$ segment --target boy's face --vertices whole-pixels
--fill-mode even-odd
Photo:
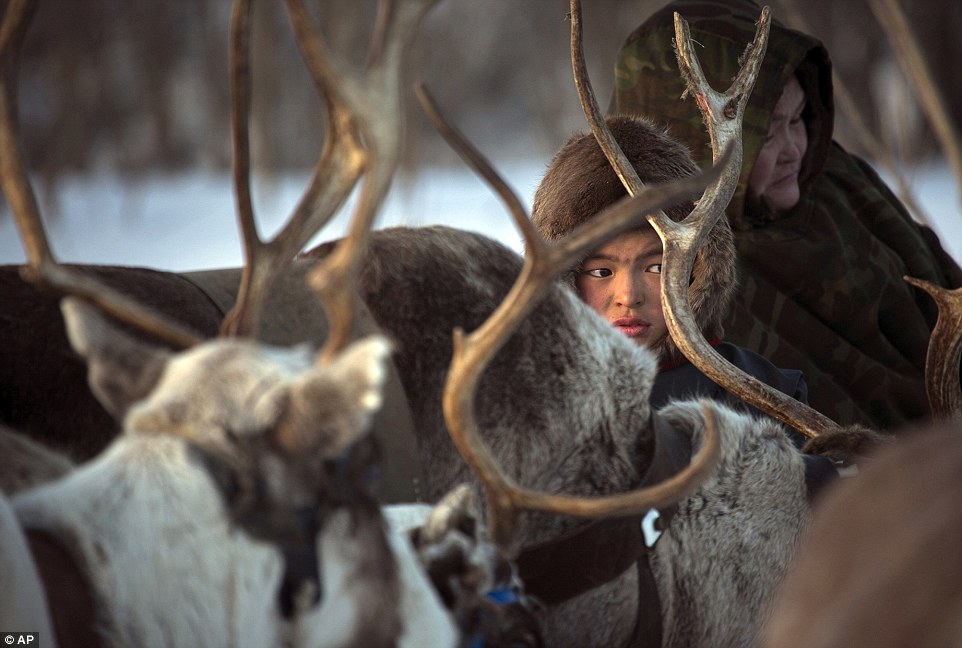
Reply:
[[[663,251],[661,240],[653,229],[646,228],[621,234],[586,258],[576,276],[576,287],[580,298],[620,331],[640,345],[653,345],[668,335],[661,304],[661,267]]]

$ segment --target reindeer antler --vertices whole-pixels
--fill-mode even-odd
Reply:
[[[962,287],[951,290],[936,285],[929,282],[906,276],[905,281],[927,292],[937,304],[939,312],[938,319],[930,337],[926,360],[925,383],[934,418],[938,420],[962,420],[962,387],[959,374],[962,361]]]
[[[762,382],[731,364],[708,344],[696,323],[688,298],[688,286],[695,257],[707,235],[724,213],[737,185],[742,159],[742,122],[745,109],[766,50],[770,25],[770,10],[766,6],[761,11],[754,39],[746,48],[741,69],[727,91],[720,93],[709,86],[697,57],[692,50],[689,26],[679,13],[674,14],[676,52],[681,73],[704,118],[710,136],[714,163],[720,166],[724,151],[729,158],[722,175],[697,204],[696,208],[681,222],[673,221],[662,212],[648,214],[648,220],[663,241],[662,304],[670,334],[681,352],[704,374],[743,400],[810,437],[839,428],[838,424],[822,414]],[[600,146],[630,195],[637,194],[644,186],[602,119],[586,76],[581,43],[580,0],[571,0],[573,68],[585,115]]]
[[[316,163],[307,189],[282,229],[270,242],[264,242],[258,234],[250,193],[249,136],[250,72],[250,0],[235,0],[231,15],[230,52],[232,141],[234,146],[232,174],[237,205],[237,218],[244,245],[245,263],[236,303],[222,324],[221,334],[258,336],[260,323],[259,319],[276,278],[288,267],[306,243],[341,207],[362,173],[364,164],[363,148],[356,135],[351,116],[338,92],[337,75],[330,62],[333,57],[312,25],[312,20],[302,4],[292,0],[287,5],[296,39],[325,107],[326,124],[324,145]]]
[[[693,491],[715,464],[720,448],[714,428],[709,430],[699,455],[685,470],[666,482],[632,493],[590,498],[555,495],[529,490],[518,485],[504,473],[480,437],[473,409],[477,383],[491,359],[527,315],[541,300],[549,283],[589,250],[597,247],[620,232],[637,225],[649,211],[675,204],[696,194],[718,175],[717,167],[703,174],[645,190],[640,196],[627,198],[605,210],[605,216],[587,223],[565,239],[554,244],[547,244],[534,228],[520,201],[482,155],[455,129],[443,117],[426,89],[422,87],[418,91],[422,105],[448,143],[483,177],[488,180],[505,202],[525,240],[526,254],[522,271],[509,293],[487,321],[469,335],[457,328],[454,332],[454,352],[445,385],[442,405],[449,432],[457,448],[483,486],[489,507],[489,530],[493,541],[510,555],[515,549],[518,516],[522,510],[533,510],[596,518],[636,514],[675,502]]]
[[[353,283],[360,261],[360,252],[366,245],[373,220],[388,190],[399,161],[405,114],[402,93],[402,67],[408,59],[409,44],[422,18],[438,0],[416,0],[400,4],[384,2],[376,31],[376,45],[371,50],[365,83],[353,83],[345,86],[344,98],[354,112],[357,129],[367,148],[369,161],[348,238],[323,260],[311,279],[312,286],[323,295],[343,284]],[[349,326],[333,327],[325,349],[325,353],[334,353],[348,338]],[[357,299],[353,291],[348,299]]]
[[[307,189],[285,225],[272,240],[265,242],[258,235],[250,189],[249,113],[250,103],[250,0],[235,0],[231,15],[230,42],[231,114],[234,151],[232,174],[246,261],[236,303],[222,325],[221,334],[258,336],[261,315],[276,279],[286,272],[312,236],[338,212],[362,174],[365,178],[349,234],[310,277],[322,300],[330,323],[330,333],[319,359],[324,362],[342,348],[349,338],[357,298],[353,283],[372,224],[397,168],[404,121],[401,78],[409,43],[424,15],[438,0],[411,0],[401,3],[382,1],[366,70],[359,74],[328,50],[302,0],[286,0],[295,37],[326,109],[326,138]],[[0,180],[13,210],[29,260],[29,279],[89,299],[106,312],[178,347],[188,347],[200,341],[196,336],[106,286],[55,262],[17,146],[16,112],[14,87],[17,55],[33,9],[33,0],[16,0],[7,8],[2,31],[3,93],[0,99]]]
[[[810,437],[839,428],[838,424],[819,412],[749,375],[722,358],[706,341],[694,321],[687,298],[687,288],[695,253],[708,231],[724,213],[737,184],[742,157],[741,129],[744,112],[766,49],[770,20],[770,9],[764,6],[760,15],[754,40],[746,47],[743,66],[728,90],[721,94],[709,86],[697,58],[692,51],[688,24],[679,14],[675,14],[675,38],[679,66],[691,93],[703,114],[711,140],[713,158],[717,160],[720,150],[731,148],[734,152],[720,191],[707,194],[684,221],[677,223],[661,215],[650,220],[664,243],[662,297],[669,331],[679,348],[692,363],[707,376],[747,402]]]
[[[679,14],[675,14],[676,43],[679,66],[692,94],[705,118],[711,140],[713,156],[716,160],[721,149],[732,147],[734,152],[727,176],[722,179],[722,188],[701,201],[684,221],[677,223],[663,216],[651,218],[652,225],[662,238],[664,246],[662,294],[669,331],[679,348],[699,370],[742,399],[810,437],[839,427],[836,423],[813,409],[772,388],[727,362],[707,342],[695,324],[688,305],[687,288],[695,253],[707,232],[723,214],[737,184],[742,156],[741,127],[744,111],[766,48],[771,12],[764,6],[760,16],[755,38],[746,48],[745,63],[729,89],[721,94],[709,86],[698,61],[691,48],[689,25]]]
[[[286,268],[311,238],[341,208],[360,177],[365,175],[349,234],[309,277],[312,287],[319,293],[330,321],[330,333],[320,358],[327,359],[340,350],[349,339],[352,319],[358,304],[353,282],[374,219],[387,192],[398,163],[404,115],[401,91],[401,78],[408,45],[424,15],[438,0],[418,0],[402,3],[382,2],[366,69],[359,73],[328,49],[311,16],[301,0],[287,0],[290,19],[301,53],[326,107],[326,140],[306,191],[287,223],[272,241],[265,243],[258,237],[249,198],[247,150],[249,26],[249,0],[237,0],[232,21],[232,108],[235,150],[234,175],[240,225],[244,237],[247,260],[237,304],[225,323],[224,332],[257,334],[258,320],[275,278]]]
[[[111,316],[132,325],[177,348],[186,348],[201,341],[196,335],[180,325],[167,319],[89,276],[84,275],[59,263],[52,252],[36,200],[18,145],[17,72],[20,48],[35,8],[33,0],[13,0],[7,7],[0,33],[0,184],[10,206],[26,253],[28,265],[22,269],[23,277],[33,283],[87,299]]]

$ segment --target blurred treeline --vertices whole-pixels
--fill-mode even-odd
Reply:
[[[47,189],[63,174],[106,170],[135,176],[149,172],[228,168],[230,157],[227,67],[230,0],[41,0],[24,48],[20,79],[22,139],[29,164]],[[415,44],[412,78],[426,82],[453,121],[491,158],[531,156],[547,159],[571,132],[585,125],[570,76],[567,0],[443,0],[429,15]],[[812,32],[825,42],[835,61],[837,80],[851,91],[872,129],[903,158],[920,158],[936,152],[935,142],[893,60],[885,37],[864,0],[772,0],[773,15],[791,25],[789,9],[801,11]],[[321,106],[291,35],[283,2],[255,1],[253,133],[254,170],[265,175],[307,168],[315,161],[322,138]],[[962,113],[962,88],[956,71],[962,56],[962,4],[954,0],[903,0],[902,4],[958,127]],[[610,98],[614,57],[623,38],[664,0],[583,0],[586,51],[591,77],[603,108]],[[375,12],[374,0],[314,0],[314,9],[323,32],[335,48],[361,63]],[[413,97],[405,168],[455,161],[414,104]],[[850,149],[863,150],[840,114],[836,134]]]

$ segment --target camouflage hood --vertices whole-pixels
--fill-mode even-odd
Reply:
[[[902,281],[907,274],[947,287],[960,285],[962,271],[943,249],[934,233],[917,223],[869,164],[831,140],[833,120],[831,70],[827,51],[816,39],[788,28],[773,20],[766,54],[747,107],[744,124],[744,156],[739,185],[727,212],[738,252],[738,289],[724,321],[727,341],[765,356],[777,366],[801,370],[809,387],[809,403],[840,423],[859,423],[888,430],[929,415],[924,382],[924,368],[929,336],[936,314],[931,298]],[[693,99],[680,99],[684,89],[673,48],[673,11],[688,20],[695,49],[709,82],[717,89],[727,89],[738,68],[738,61],[753,36],[761,8],[749,0],[675,0],[642,23],[628,38],[617,56],[614,109],[655,119],[691,148],[699,163],[706,164],[710,156],[707,133]],[[747,181],[766,136],[775,104],[794,73],[809,99],[803,115],[809,143],[800,174],[800,199],[792,209],[776,214],[746,193]]]
[[[627,192],[589,131],[573,136],[555,155],[535,193],[532,210],[532,221],[545,239],[551,241],[562,238],[612,204],[625,197]],[[731,229],[725,219],[720,219],[709,235],[693,266],[689,295],[696,322],[707,339],[721,338],[723,334],[721,320],[731,301],[735,279],[735,251]],[[641,118],[616,117],[606,120],[613,135],[645,184],[655,185],[697,173],[698,168],[689,151],[661,128]],[[672,340],[666,339],[654,349],[663,364],[681,361],[683,357]],[[689,201],[665,211],[676,222],[686,217],[695,205]],[[574,268],[567,277],[573,289]]]
[[[611,112],[659,117],[672,135],[689,146],[701,166],[711,163],[710,141],[700,113],[692,98],[680,99],[686,87],[679,71],[673,45],[674,35],[673,13],[677,12],[689,22],[696,52],[709,83],[717,90],[726,90],[738,71],[742,54],[753,38],[761,7],[750,0],[676,0],[653,14],[628,37],[619,52],[615,67],[615,93]],[[804,194],[825,163],[829,152],[834,117],[831,64],[827,51],[817,39],[787,28],[776,20],[772,20],[768,45],[753,92],[747,105],[743,125],[744,156],[738,186],[727,211],[731,225],[736,231],[759,226],[777,217],[763,209],[746,208],[748,178],[768,132],[773,111],[786,82],[796,73],[809,101],[804,113],[809,145],[799,177],[800,190]]]

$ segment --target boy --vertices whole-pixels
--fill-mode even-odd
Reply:
[[[656,232],[647,224],[619,235],[589,255],[566,277],[581,299],[624,334],[657,354],[661,366],[651,397],[653,407],[664,406],[668,401],[697,396],[706,396],[723,401],[737,409],[763,415],[709,379],[686,360],[669,335],[662,310],[660,291],[662,244]],[[532,212],[532,222],[547,240],[560,239],[627,194],[591,133],[573,136],[554,157],[536,192]],[[807,388],[800,371],[777,368],[762,356],[722,340],[723,330],[721,322],[731,301],[735,284],[735,251],[730,226],[722,218],[710,232],[693,265],[689,294],[696,321],[703,334],[721,355],[747,373],[807,404]],[[698,167],[685,147],[646,120],[633,117],[613,117],[606,120],[611,132],[645,184],[658,184],[698,172]],[[665,211],[670,218],[681,221],[694,207],[689,201]],[[799,447],[805,440],[799,433],[788,431]]]

